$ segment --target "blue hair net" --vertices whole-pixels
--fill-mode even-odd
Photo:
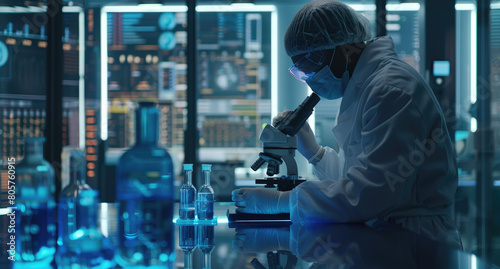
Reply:
[[[368,20],[363,16],[347,5],[333,0],[317,0],[308,3],[299,10],[292,20],[285,34],[284,41],[286,53],[291,57],[317,50],[332,49],[339,45],[362,42],[371,39],[370,26]]]

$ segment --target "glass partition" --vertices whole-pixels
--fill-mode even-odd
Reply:
[[[0,121],[0,149],[2,157],[0,161],[2,167],[8,158],[14,157],[18,163],[24,156],[24,138],[28,136],[44,137],[46,122],[46,98],[47,90],[46,86],[47,66],[47,28],[48,15],[44,4],[29,3],[25,6],[0,6],[0,112],[2,117]],[[84,9],[66,2],[63,11],[63,62],[63,110],[62,143],[64,147],[68,145],[83,147],[85,143],[84,135],[85,123],[83,116],[84,112]],[[2,180],[2,191],[7,190],[7,180]],[[2,179],[7,177],[6,171],[2,170],[1,175]]]
[[[135,143],[135,127],[134,111],[139,100],[152,100],[158,102],[160,113],[159,144],[168,149],[174,160],[175,175],[180,175],[180,168],[184,158],[184,130],[187,107],[186,96],[186,69],[187,19],[185,6],[140,6],[106,6],[101,9],[101,46],[102,50],[101,65],[102,70],[101,91],[101,100],[108,100],[101,103],[102,118],[108,120],[101,122],[101,138],[108,141],[108,150],[105,158],[116,160],[124,150]]]

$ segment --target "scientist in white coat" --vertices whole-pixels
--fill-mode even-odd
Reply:
[[[370,28],[368,20],[345,4],[330,0],[311,1],[300,9],[291,22],[285,35],[285,50],[295,64],[289,70],[298,79],[308,84],[312,90],[324,99],[342,99],[336,124],[332,130],[339,148],[338,152],[332,148],[319,146],[308,123],[298,133],[298,150],[314,167],[314,172],[320,181],[306,181],[287,193],[263,188],[246,188],[233,190],[233,198],[238,212],[253,213],[290,213],[292,222],[348,223],[353,222],[365,222],[377,219],[389,222],[430,238],[461,248],[461,239],[451,216],[451,212],[458,181],[455,155],[442,110],[431,89],[418,72],[398,58],[392,39],[388,36],[370,39]],[[290,111],[283,111],[273,121],[278,122]]]

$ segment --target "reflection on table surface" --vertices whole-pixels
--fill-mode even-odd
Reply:
[[[217,225],[175,225],[176,259],[172,268],[327,268],[500,268],[487,263],[473,255],[444,245],[387,223],[378,221],[367,224],[318,224],[312,225],[290,224],[284,225],[268,224],[264,225],[227,223],[226,211],[234,206],[230,203],[216,203],[214,212],[218,219]],[[113,244],[117,241],[117,204],[101,204],[99,221],[102,233],[110,239]],[[4,261],[0,262],[0,268],[9,268],[11,263],[6,263],[6,255]],[[177,204],[174,212],[178,212]]]

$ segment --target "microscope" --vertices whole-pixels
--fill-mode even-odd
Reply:
[[[312,113],[315,106],[321,99],[317,94],[312,93],[293,111],[275,126],[267,125],[262,131],[259,138],[263,145],[263,149],[258,158],[251,167],[255,172],[267,162],[267,169],[266,173],[269,177],[255,180],[255,184],[265,184],[265,188],[272,188],[276,187],[280,191],[289,191],[307,180],[298,177],[298,171],[295,159],[295,153],[298,144],[296,135],[301,128]],[[289,214],[284,213],[276,215],[237,213],[230,214],[228,210],[228,217],[229,221],[266,221],[289,220]],[[287,169],[287,175],[279,177],[274,176],[280,173],[279,167],[284,161]]]
[[[276,187],[280,191],[289,191],[306,180],[299,179],[297,165],[295,159],[295,152],[297,148],[297,138],[295,136],[305,123],[313,111],[314,106],[321,100],[317,94],[313,93],[304,100],[295,110],[290,113],[280,122],[276,126],[266,125],[262,131],[259,138],[263,146],[263,152],[260,153],[258,159],[250,168],[256,172],[263,164],[267,163],[267,169],[266,174],[270,177],[263,179],[256,179],[256,184],[266,184],[265,187],[271,188]],[[279,174],[279,168],[284,160],[287,170],[287,175],[280,177],[274,177],[274,175]]]

